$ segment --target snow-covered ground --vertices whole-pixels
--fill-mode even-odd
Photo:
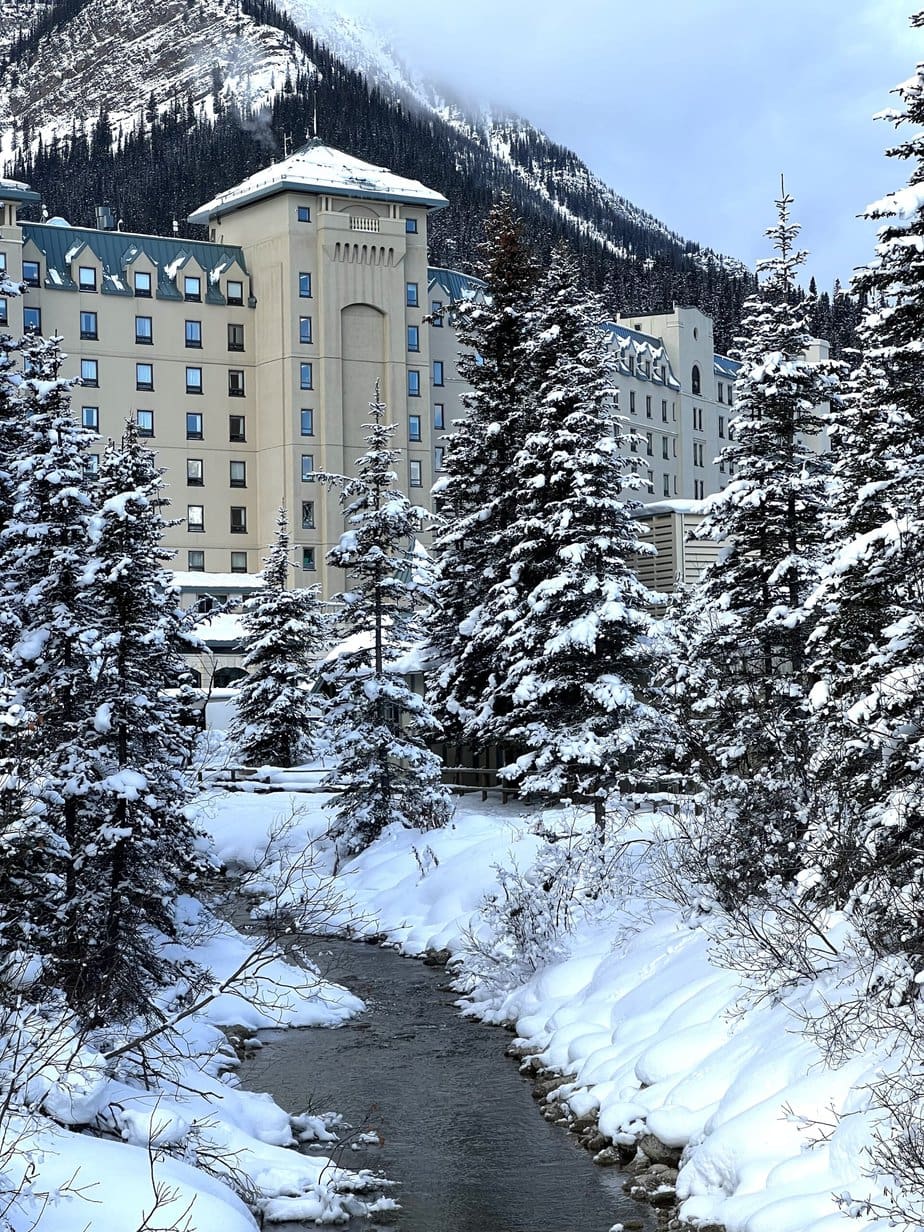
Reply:
[[[868,1088],[888,1056],[886,1046],[828,1064],[804,1023],[816,1017],[850,979],[844,964],[823,978],[764,995],[719,960],[710,916],[685,914],[659,893],[646,854],[653,829],[665,819],[635,813],[619,837],[605,893],[582,899],[580,868],[593,858],[586,818],[462,801],[450,826],[426,833],[394,827],[334,877],[323,837],[325,796],[281,792],[273,795],[213,795],[203,815],[222,858],[244,868],[264,864],[267,850],[289,869],[292,849],[311,844],[315,901],[325,901],[325,927],[384,937],[411,956],[448,947],[470,1011],[492,1021],[509,1021],[548,1065],[575,1078],[564,1088],[575,1114],[597,1113],[601,1132],[620,1143],[648,1131],[670,1145],[686,1148],[677,1187],[684,1217],[694,1223],[720,1223],[731,1232],[822,1232],[890,1227],[885,1220],[852,1218],[835,1200],[845,1194],[854,1213],[875,1190],[866,1153],[874,1123]],[[501,908],[482,910],[486,895],[513,902],[532,928],[547,928],[524,959],[519,958]],[[577,868],[578,904],[564,907],[542,888],[551,867],[561,873],[563,852],[570,852]]]

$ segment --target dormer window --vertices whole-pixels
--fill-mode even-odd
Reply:
[[[95,292],[97,289],[97,272],[95,267],[80,266],[78,270],[78,286],[81,291]]]
[[[40,286],[40,262],[24,260],[22,264],[22,275],[23,281],[26,285],[36,287]]]
[[[187,301],[201,301],[201,279],[197,276],[184,276],[183,282],[184,288],[184,299]]]
[[[229,305],[239,306],[243,306],[243,281],[228,280],[226,284],[226,300]]]
[[[152,296],[152,278],[149,272],[136,271],[134,275],[134,292],[136,296],[148,298]]]

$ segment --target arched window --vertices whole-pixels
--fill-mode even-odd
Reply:
[[[701,380],[700,369],[698,365],[694,364],[692,368],[691,377],[691,390],[693,395],[699,396],[701,393]]]
[[[246,672],[239,667],[220,667],[215,673],[213,679],[213,686],[217,688],[225,688],[230,686],[247,676]]]

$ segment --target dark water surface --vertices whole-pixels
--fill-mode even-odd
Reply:
[[[260,1033],[266,1047],[240,1069],[241,1080],[251,1089],[269,1091],[288,1112],[338,1110],[356,1130],[377,1130],[383,1143],[334,1153],[344,1167],[374,1169],[401,1183],[389,1191],[403,1209],[388,1225],[402,1232],[607,1232],[617,1222],[648,1231],[657,1225],[652,1211],[624,1196],[620,1171],[597,1167],[568,1134],[541,1118],[527,1081],[502,1051],[509,1037],[499,1030],[460,1018],[444,972],[369,945],[320,937],[309,952],[329,978],[341,983],[366,1000],[368,1012],[337,1030],[307,1029]],[[379,1225],[358,1220],[350,1227],[372,1229]]]

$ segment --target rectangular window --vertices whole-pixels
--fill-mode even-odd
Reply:
[[[302,529],[315,529],[315,501],[301,501],[301,525]]]
[[[232,573],[247,573],[248,570],[247,551],[232,551],[230,554],[230,569]]]
[[[136,390],[151,391],[154,389],[154,378],[153,365],[148,363],[136,363]]]
[[[78,269],[78,286],[81,291],[91,291],[95,292],[97,289],[97,272],[95,267],[80,266]]]
[[[410,460],[409,465],[409,486],[414,487],[422,487],[422,463],[418,460]]]
[[[630,442],[630,448],[632,453],[638,453],[638,439],[637,435],[633,433],[629,438]]]
[[[40,284],[40,262],[24,260],[22,264],[23,274],[23,282],[29,286],[38,287]]]
[[[246,441],[246,421],[244,415],[229,415],[229,441],[232,443],[242,443]]]
[[[233,488],[242,488],[246,487],[246,462],[242,460],[231,460],[229,463],[229,485]]]
[[[311,221],[311,212],[310,207],[302,205],[297,207],[297,221],[303,223],[307,223]]]
[[[24,307],[23,312],[23,322],[25,333],[41,333],[41,310],[36,307]]]
[[[100,465],[100,454],[91,454],[86,457],[84,469],[86,475],[91,477],[95,476],[99,473]]]
[[[718,418],[718,436],[724,439],[725,435],[725,417],[721,415]]]
[[[149,345],[153,345],[153,319],[149,316],[135,316],[135,340],[136,344]]]
[[[662,422],[668,422],[668,405],[667,400],[662,400],[661,404],[661,408]]]
[[[185,371],[186,373],[186,394],[197,394],[201,395],[203,391],[202,367],[191,367],[187,366]]]
[[[95,406],[83,406],[81,409],[81,425],[85,428],[95,431],[99,431],[99,408]]]
[[[7,256],[5,252],[0,252],[0,273],[5,273],[7,269]]]
[[[731,406],[733,403],[733,386],[728,384],[727,397],[727,405]]]
[[[299,316],[299,340],[300,344],[312,344],[312,318],[308,316]]]
[[[187,301],[201,301],[201,279],[197,276],[186,275],[183,280],[184,298]]]
[[[411,352],[419,352],[420,348],[419,327],[415,325],[409,325],[407,328],[407,349]]]
[[[409,217],[405,219],[405,228],[407,234],[418,234],[418,222],[416,218]]]
[[[442,361],[434,361],[432,366],[433,372],[433,385],[441,388],[444,384],[444,365]]]
[[[445,411],[444,404],[440,403],[435,403],[433,416],[434,428],[441,429],[445,429]]]
[[[188,348],[201,349],[202,345],[202,328],[201,321],[197,320],[185,320],[184,334],[185,346]]]
[[[406,282],[406,303],[408,307],[419,307],[418,283],[414,282]]]
[[[204,463],[202,459],[198,458],[187,458],[186,463],[186,485],[195,487],[204,485]]]
[[[653,441],[653,433],[647,431],[646,436],[646,452],[648,456],[654,456]]]
[[[80,373],[82,385],[96,387],[99,385],[99,368],[98,361],[93,359],[82,359],[80,365]]]
[[[205,572],[205,551],[200,549],[198,550],[189,550],[187,554],[187,565],[188,571],[197,572]]]
[[[313,365],[309,362],[301,362],[299,366],[300,374],[300,388],[303,390],[311,390],[313,387]]]
[[[227,347],[228,351],[237,352],[243,352],[245,348],[244,335],[244,325],[236,323],[229,323],[227,327]]]
[[[314,435],[313,409],[309,408],[302,408],[300,411],[300,435],[309,437]]]
[[[420,371],[411,369],[407,374],[407,381],[408,395],[412,397],[420,397]]]
[[[312,294],[312,287],[311,274],[307,272],[300,272],[298,276],[299,298],[311,298]]]
[[[434,447],[434,469],[437,471],[441,471],[443,467],[444,455],[444,448],[440,446]]]
[[[635,391],[630,391],[629,395],[630,409],[630,413],[635,414],[636,412],[636,395]]]
[[[724,386],[721,381],[717,383],[717,399],[719,403],[724,403]]]
[[[420,442],[422,438],[421,431],[422,427],[420,415],[410,415],[408,421],[408,439],[413,442]]]
[[[4,326],[8,325],[8,302],[5,298],[0,298],[0,326]]]
[[[440,329],[443,325],[443,302],[435,300],[431,302],[432,325]]]
[[[154,437],[154,414],[153,410],[138,409],[136,412],[136,423],[138,431],[138,435],[142,437]]]
[[[92,311],[80,311],[80,338],[87,340],[98,340],[98,320],[97,313]]]
[[[199,440],[203,439],[203,417],[201,413],[187,412],[185,417],[186,423],[186,439]]]
[[[650,419],[652,416],[652,399],[651,395],[646,395],[645,401],[646,417]]]
[[[314,470],[314,458],[313,454],[301,454],[301,480],[305,482],[309,482],[313,480]]]
[[[241,397],[245,396],[244,370],[228,370],[228,393],[230,397]]]
[[[230,532],[234,534],[243,534],[247,533],[247,507],[233,506],[230,509]]]
[[[204,532],[204,505],[188,505],[186,518],[187,524],[187,528],[189,532],[198,533]]]
[[[704,499],[704,480],[694,480],[694,498],[700,500]]]
[[[226,284],[226,300],[229,305],[236,306],[243,306],[243,282],[234,280],[228,280]]]
[[[669,458],[669,438],[666,436],[662,436],[662,458],[667,459]]]
[[[315,549],[312,547],[302,547],[302,569],[308,571],[314,571],[316,567],[315,560]]]
[[[663,495],[668,498],[671,494],[671,484],[670,475],[665,473],[663,476]]]
[[[152,275],[148,272],[138,271],[134,273],[134,292],[137,297],[151,298],[152,293]]]

